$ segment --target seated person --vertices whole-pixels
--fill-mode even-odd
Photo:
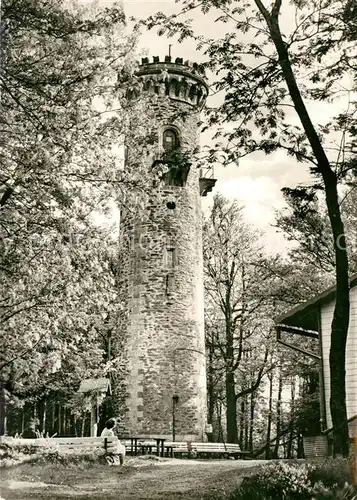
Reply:
[[[37,428],[39,424],[39,420],[35,418],[31,419],[28,425],[23,432],[21,437],[33,439],[39,437],[38,433],[36,431],[36,426]]]
[[[118,458],[119,456],[120,465],[123,465],[124,461],[125,451],[126,453],[125,446],[118,441],[115,451],[111,450],[110,454],[114,456],[110,457],[107,457],[108,463],[114,465],[118,463]],[[113,417],[107,421],[103,430],[100,437],[115,437],[114,429],[116,421]]]

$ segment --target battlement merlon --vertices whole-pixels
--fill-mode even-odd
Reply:
[[[202,68],[199,64],[185,61],[181,58],[176,58],[173,63],[170,56],[166,56],[161,63],[159,57],[154,56],[151,63],[148,58],[143,58],[141,63],[134,74],[142,80],[142,90],[152,92],[161,95],[165,95],[174,100],[184,102],[200,110],[204,105],[209,92],[209,88],[204,78],[204,72]],[[134,88],[129,92],[128,97],[139,97],[138,88]]]
[[[181,67],[181,70],[186,73],[191,75],[195,75],[200,78],[201,82],[206,85],[204,78],[205,78],[205,72],[203,68],[200,64],[186,60],[185,61],[181,58],[177,57],[174,62],[170,56],[165,56],[164,61],[160,61],[159,56],[154,56],[151,63],[148,57],[142,58],[141,61],[140,67],[146,66],[161,65],[167,65],[171,67],[175,66],[177,67]]]

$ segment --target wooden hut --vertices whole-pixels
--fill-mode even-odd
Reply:
[[[111,394],[111,387],[110,380],[106,378],[99,378],[97,379],[86,379],[81,381],[80,386],[78,392],[83,394],[90,398],[91,404],[91,428],[90,433],[91,437],[96,437],[97,435],[99,416],[99,407],[101,403],[105,396]]]
[[[331,326],[335,304],[336,285],[295,307],[276,318],[277,339],[279,343],[308,355],[316,358],[319,364],[320,372],[320,397],[322,432],[332,428],[332,423],[330,409],[330,375],[329,356],[331,336]],[[357,400],[357,273],[350,278],[350,319],[346,350],[346,396],[347,416],[349,420],[350,437],[357,437],[356,432]],[[313,352],[307,352],[299,347],[297,343],[286,342],[284,334],[296,334],[315,339],[317,344],[317,349]]]

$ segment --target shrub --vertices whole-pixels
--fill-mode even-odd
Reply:
[[[314,393],[312,394],[306,394],[302,399],[298,400],[295,411],[295,422],[298,432],[305,436],[315,436],[321,434],[320,411],[320,402],[318,393]]]
[[[310,497],[312,490],[311,484],[308,478],[308,467],[305,465],[301,466],[293,464],[281,463],[264,467],[261,472],[244,479],[240,488],[231,496],[231,500],[260,500],[267,499],[282,500],[290,498],[296,500],[305,500]]]
[[[100,452],[96,451],[90,451],[86,450],[67,453],[66,452],[43,450],[41,454],[37,454],[32,457],[27,463],[34,464],[49,464],[67,466],[69,465],[78,466],[82,464],[88,464],[93,463],[106,464],[105,457]]]
[[[39,446],[24,444],[15,440],[8,443],[0,443],[0,467],[10,467],[19,465],[23,463],[36,464],[46,464],[46,463],[62,465],[77,465],[81,463],[106,463],[100,450],[89,450],[86,448],[81,448],[76,450],[60,451],[58,445],[48,438],[43,445]]]
[[[31,462],[36,460],[42,456],[50,456],[59,452],[56,446],[49,442],[42,446],[36,446],[29,444],[17,443],[15,439],[9,443],[1,443],[0,448],[0,467],[7,467],[19,464],[25,462]]]
[[[314,488],[314,493],[310,500],[323,500],[327,499],[334,500],[357,500],[357,488],[351,485],[345,484],[342,488],[336,485],[332,487],[328,488],[324,487],[321,483],[317,483]]]
[[[299,464],[277,463],[263,467],[261,471],[244,479],[240,487],[228,497],[231,500],[316,500],[331,499],[357,500],[357,488],[350,485],[346,482],[350,479],[348,472],[347,461],[343,459],[330,459],[322,463],[310,464]]]
[[[336,485],[343,487],[347,483],[351,482],[350,472],[349,471],[347,459],[339,458],[334,459],[326,459],[324,462],[314,463],[310,465],[308,473],[308,477],[310,481],[313,485],[320,482],[327,487],[332,487]]]

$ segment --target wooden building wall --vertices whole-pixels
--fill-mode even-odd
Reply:
[[[353,287],[350,292],[350,321],[346,351],[346,387],[347,413],[348,419],[357,413],[357,287]],[[329,429],[332,425],[330,410],[330,379],[329,360],[330,342],[331,326],[335,302],[332,301],[321,306],[321,326],[322,342],[325,395],[325,400],[327,423]]]

